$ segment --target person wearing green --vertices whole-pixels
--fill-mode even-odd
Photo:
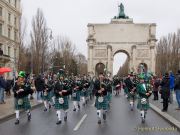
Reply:
[[[139,78],[139,82],[136,87],[137,92],[138,96],[138,102],[137,107],[140,111],[142,122],[143,123],[145,122],[146,114],[147,114],[147,110],[150,108],[149,103],[149,97],[151,96],[152,92],[150,84],[145,83],[144,79],[145,75],[142,73],[137,77]]]
[[[57,83],[56,81],[54,89],[55,95],[55,107],[58,119],[56,123],[57,125],[61,124],[62,120],[61,117],[62,116],[62,112],[64,112],[64,119],[65,123],[67,120],[67,114],[69,107],[68,97],[71,93],[71,92],[66,80],[64,80],[64,70],[62,69],[60,69],[58,77],[59,77]]]
[[[16,125],[19,124],[20,120],[19,122],[19,118],[20,110],[24,109],[23,110],[27,111],[28,121],[32,120],[31,119],[31,115],[30,111],[31,107],[30,102],[28,96],[29,94],[33,93],[33,89],[32,91],[31,86],[26,83],[25,78],[26,75],[24,71],[20,71],[18,75],[18,78],[13,88],[14,96],[15,100],[14,100],[16,119],[15,123]]]

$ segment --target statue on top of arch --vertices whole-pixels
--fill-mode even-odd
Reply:
[[[118,16],[114,16],[114,19],[129,19],[129,17],[125,15],[124,10],[124,5],[122,3],[117,7],[119,7],[119,11]]]

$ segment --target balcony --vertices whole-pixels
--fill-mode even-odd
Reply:
[[[0,64],[4,64],[10,61],[10,56],[8,55],[2,54],[4,55],[0,55]]]

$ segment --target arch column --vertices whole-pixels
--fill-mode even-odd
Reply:
[[[133,45],[132,48],[131,61],[131,70],[130,68],[131,72],[133,69],[133,73],[135,71],[136,72],[137,71],[136,67],[137,69],[136,64],[136,45]]]
[[[156,62],[155,55],[155,45],[152,44],[150,47],[151,57],[151,72],[155,73],[155,66]],[[155,44],[155,43],[154,42],[154,44]]]
[[[89,69],[89,73],[90,71],[92,74],[93,70],[93,46],[91,44],[89,47],[89,67],[88,65]]]
[[[107,48],[107,53],[108,57],[107,62],[108,62],[107,66],[107,70],[111,72],[111,68],[112,66],[111,62],[112,64],[111,60],[112,50],[112,46],[108,45]],[[111,74],[112,74],[113,73],[111,73]]]

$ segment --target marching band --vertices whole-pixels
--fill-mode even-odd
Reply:
[[[44,112],[46,112],[52,108],[56,109],[57,120],[56,124],[58,125],[62,123],[62,117],[65,123],[68,119],[68,112],[72,109],[68,107],[71,99],[73,106],[72,111],[77,112],[85,107],[89,107],[87,105],[89,101],[94,101],[94,107],[96,108],[97,118],[97,123],[102,125],[102,121],[106,121],[107,114],[112,104],[111,103],[112,95],[117,96],[121,94],[122,89],[124,89],[124,94],[128,101],[130,106],[130,110],[134,111],[135,104],[137,99],[137,109],[139,109],[141,119],[144,124],[146,116],[149,108],[149,100],[148,100],[152,93],[151,77],[145,73],[133,74],[132,72],[126,77],[120,78],[119,76],[115,76],[111,79],[108,75],[107,77],[104,73],[100,73],[96,79],[85,75],[81,77],[79,76],[65,76],[64,70],[60,69],[56,75],[49,74],[43,78],[43,84],[42,99],[44,103]],[[23,110],[27,111],[28,122],[31,118],[30,108],[31,110],[30,99],[27,97],[34,92],[35,92],[35,88],[34,83],[27,81],[25,72],[20,71],[17,79],[13,88],[15,101],[14,99],[16,118],[15,124],[20,124],[19,115],[19,111],[23,109]]]

